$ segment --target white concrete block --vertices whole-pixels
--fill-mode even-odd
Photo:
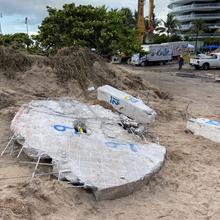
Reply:
[[[190,119],[187,124],[187,129],[188,129],[194,133],[196,135],[204,137],[213,141],[217,143],[220,143],[220,121],[217,121],[204,118],[200,118],[196,119]]]
[[[98,99],[104,101],[105,101],[112,105],[114,109],[115,109],[119,112],[135,120],[136,122],[145,124],[149,124],[154,122],[155,121],[156,113],[155,111],[143,103],[143,101],[132,96],[115,88],[108,85],[104,85],[106,86],[99,87],[98,90]]]

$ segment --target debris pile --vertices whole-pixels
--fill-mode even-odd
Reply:
[[[15,139],[21,145],[17,157],[24,153],[35,160],[36,166],[33,173],[33,177],[41,175],[38,171],[38,165],[42,163],[41,159],[51,159],[53,168],[52,174],[56,175],[58,179],[64,179],[77,186],[92,190],[97,199],[112,199],[129,194],[138,189],[150,179],[152,175],[160,169],[163,164],[166,152],[165,148],[157,144],[147,142],[144,137],[145,131],[144,123],[152,123],[155,119],[156,113],[137,98],[135,93],[154,100],[167,96],[137,76],[131,75],[126,71],[118,69],[107,63],[96,54],[85,48],[75,46],[60,50],[56,55],[48,57],[23,55],[18,52],[14,52],[18,59],[10,63],[8,55],[14,51],[8,48],[2,48],[5,66],[0,68],[0,72],[2,85],[6,85],[0,93],[0,107],[5,109],[6,114],[15,115],[7,110],[8,106],[14,105],[13,113],[17,107],[23,105],[12,121],[11,128],[14,134],[2,152],[2,156],[10,147],[10,153],[13,149]],[[122,99],[124,110],[117,108],[108,100],[103,99],[97,100],[97,88],[107,84],[132,94],[123,93]],[[49,101],[58,99],[55,97],[73,97],[75,101],[64,99],[57,101]],[[10,72],[10,68],[14,69],[12,77],[6,76]],[[82,104],[82,100],[85,104],[98,102],[94,105]],[[37,98],[45,101],[31,101]]]
[[[46,98],[49,97],[62,97],[66,96],[90,102],[96,100],[96,95],[95,90],[99,87],[108,84],[124,91],[139,93],[139,92],[145,96],[149,93],[151,98],[168,99],[168,95],[162,92],[158,89],[154,87],[140,77],[133,75],[126,71],[118,68],[108,63],[99,56],[88,49],[77,46],[74,46],[62,49],[55,54],[48,57],[35,55],[26,55],[10,48],[0,47],[0,53],[1,57],[0,64],[0,75],[6,84],[10,80],[16,79],[8,85],[11,90],[21,90],[21,92],[29,96],[34,96]],[[15,98],[25,100],[20,95]]]
[[[130,134],[118,124],[121,122],[119,114],[114,113],[97,105],[88,105],[66,99],[62,99],[59,101],[34,101],[22,107],[13,120],[11,126],[15,139],[22,145],[21,150],[30,157],[38,160],[33,176],[34,178],[40,160],[48,158],[52,159],[53,169],[53,173],[60,179],[68,180],[72,184],[83,188],[92,190],[95,195],[97,200],[108,199],[114,199],[119,197],[128,195],[148,182],[153,175],[160,170],[164,162],[166,151],[164,147],[157,144],[147,143],[142,140],[134,134]]]
[[[54,70],[59,80],[64,83],[74,79],[79,85],[83,90],[88,90],[88,88],[97,87],[107,84],[112,85],[120,89],[146,89],[148,86],[148,84],[142,80],[143,79],[137,76],[128,75],[127,73],[119,73],[113,70],[110,64],[109,65],[106,61],[96,54],[90,51],[89,49],[78,46],[73,46],[68,48],[64,48],[58,51],[54,57],[51,57],[53,65]]]

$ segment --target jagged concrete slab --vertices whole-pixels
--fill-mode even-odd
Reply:
[[[97,200],[112,199],[128,195],[134,191],[139,189],[142,185],[147,183],[154,174],[159,171],[163,164],[165,158],[166,150],[163,146],[151,143],[143,143],[140,138],[129,133],[118,125],[120,119],[119,115],[112,112],[100,106],[91,106],[75,101],[65,99],[58,101],[35,101],[23,106],[14,118],[11,124],[11,129],[14,133],[17,139],[23,146],[23,150],[29,157],[38,158],[48,157],[52,159],[53,169],[58,175],[60,179],[65,179],[73,184],[80,185],[84,188],[91,189],[95,195]]]
[[[188,129],[194,133],[195,135],[204,137],[213,141],[217,143],[220,143],[220,121],[212,120],[205,118],[200,118],[196,119],[190,119],[187,124],[187,129]]]

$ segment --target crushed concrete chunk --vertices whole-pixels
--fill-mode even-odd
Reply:
[[[98,90],[98,99],[102,101],[105,101],[112,105],[114,109],[115,109],[119,112],[135,120],[136,122],[145,124],[149,124],[154,122],[155,121],[156,113],[154,110],[144,104],[143,101],[128,94],[108,85],[104,85],[106,86],[99,87]]]
[[[188,129],[194,133],[196,135],[204,137],[218,143],[220,143],[220,121],[216,121],[204,118],[199,118],[197,119],[190,119],[187,124],[187,129]]]
[[[151,143],[147,144],[142,142],[137,136],[130,134],[119,125],[120,119],[119,115],[112,112],[100,106],[89,106],[76,101],[72,101],[65,99],[58,101],[33,101],[27,105],[24,105],[16,115],[11,124],[11,129],[14,133],[17,139],[23,146],[23,150],[29,157],[36,158],[43,158],[48,157],[52,159],[53,168],[59,178],[67,180],[72,183],[87,189],[91,189],[98,200],[107,199],[114,199],[119,197],[128,195],[148,182],[153,175],[160,170],[164,162],[166,151],[164,147],[156,144]]]

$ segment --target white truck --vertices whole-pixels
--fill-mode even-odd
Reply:
[[[198,70],[200,69],[207,70],[211,68],[220,68],[220,53],[214,53],[209,56],[200,56],[196,58],[191,58],[190,61],[190,65],[194,66],[195,69]]]
[[[172,50],[170,46],[170,45],[163,44],[165,45],[159,44],[155,44],[151,45],[142,45],[142,49],[145,53],[146,51],[146,55],[142,56],[139,54],[134,54],[131,59],[131,64],[134,65],[138,65],[145,66],[149,64],[158,64],[162,63],[164,64],[172,60]]]
[[[189,44],[190,43],[185,41],[181,41],[179,42],[174,42],[164,43],[161,45],[169,45],[171,47],[172,51],[172,58],[175,59],[176,59],[181,55],[185,53],[189,50],[189,46],[193,46]]]

